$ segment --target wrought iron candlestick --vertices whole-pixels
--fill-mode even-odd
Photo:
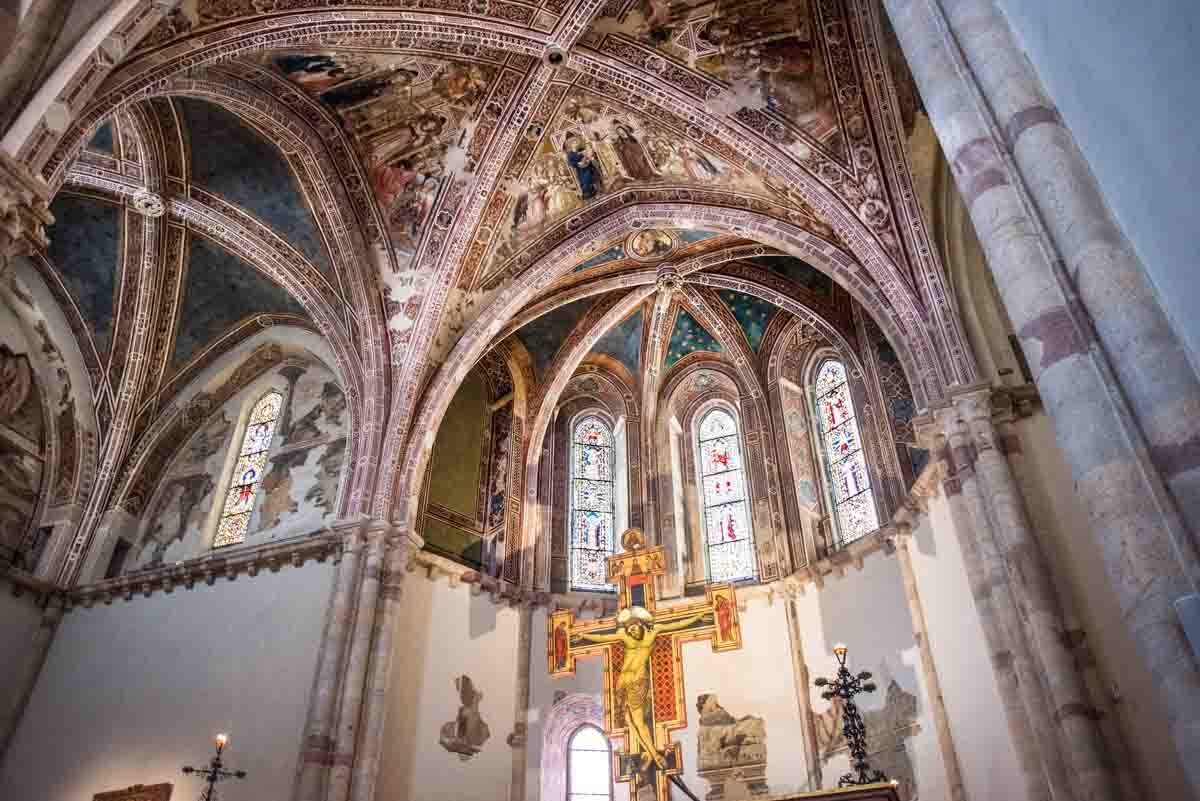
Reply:
[[[200,774],[207,784],[201,796],[201,801],[216,801],[217,797],[215,786],[218,782],[232,778],[243,779],[247,776],[247,772],[243,770],[232,771],[225,769],[222,760],[223,751],[229,740],[227,734],[218,734],[215,739],[216,751],[207,768],[195,768],[191,766],[183,766],[182,771],[185,775]]]
[[[819,687],[829,687],[821,695],[826,700],[837,698],[842,700],[843,732],[851,757],[851,771],[839,778],[838,786],[842,787],[875,783],[887,781],[885,774],[870,767],[867,757],[866,728],[861,715],[853,699],[857,695],[864,692],[874,692],[877,686],[870,681],[872,674],[865,670],[853,676],[846,666],[847,647],[840,643],[833,648],[839,663],[836,679],[817,678],[814,683]]]

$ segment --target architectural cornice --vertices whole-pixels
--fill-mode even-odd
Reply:
[[[45,226],[53,224],[54,219],[49,210],[49,188],[44,181],[6,153],[0,149],[0,276],[6,271],[15,257],[26,254],[37,248],[46,248],[49,243],[45,233]]]

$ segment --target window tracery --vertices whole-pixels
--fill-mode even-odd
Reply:
[[[740,433],[734,416],[722,408],[713,408],[702,417],[698,430],[698,443],[708,582],[736,581],[756,578],[757,571],[747,498]]]
[[[878,517],[844,362],[831,359],[822,363],[816,375],[814,390],[820,434],[833,511],[835,537],[840,547],[852,542],[878,528]]]
[[[265,472],[267,457],[282,406],[283,397],[280,392],[273,390],[261,398],[252,409],[243,437],[219,520],[213,546],[217,548],[244,542],[253,510],[255,498]]]
[[[611,764],[611,754],[609,742],[601,730],[592,725],[586,724],[577,729],[571,736],[568,747],[567,772],[567,801],[609,801],[612,797]]]
[[[609,590],[613,587],[606,581],[606,561],[615,551],[614,514],[614,477],[615,457],[614,436],[610,427],[597,416],[589,415],[580,420],[573,429],[571,441],[570,529],[570,583],[574,590]]]

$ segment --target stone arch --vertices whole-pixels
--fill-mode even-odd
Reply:
[[[914,301],[908,308],[912,314],[897,314],[893,305],[883,300],[858,272],[860,266],[834,246],[794,224],[744,209],[713,210],[687,203],[626,206],[602,222],[606,230],[653,225],[682,227],[698,218],[700,227],[727,231],[738,225],[740,233],[761,236],[767,245],[805,260],[840,281],[877,321],[893,343],[907,374],[923,380],[910,382],[923,390],[918,403],[928,405],[931,391],[938,398],[943,386],[935,357],[936,350]],[[394,496],[399,510],[420,482],[413,483],[414,469],[424,463],[429,444],[424,434],[438,423],[454,387],[511,316],[573,264],[578,248],[598,235],[595,226],[583,229],[554,248],[549,254],[498,291],[493,301],[458,341],[446,362],[433,379],[415,419],[405,461],[407,472],[396,480]],[[698,283],[735,289],[763,297],[787,310],[807,317],[811,315],[801,304],[774,291],[743,280],[698,273],[691,279]],[[381,467],[381,479],[392,477],[401,442],[399,427],[392,427]],[[390,500],[379,496],[383,512],[391,508]],[[402,525],[409,522],[404,514],[391,514]],[[719,220],[706,219],[720,214]]]
[[[567,788],[566,781],[569,738],[583,725],[592,725],[604,730],[604,714],[600,702],[591,695],[580,693],[571,693],[556,701],[552,707],[544,722],[540,769],[541,781],[541,798],[548,800],[566,798]]]

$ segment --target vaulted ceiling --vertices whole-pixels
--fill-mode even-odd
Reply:
[[[546,387],[589,354],[611,358],[640,380],[661,375],[694,353],[758,354],[769,331],[797,315],[815,315],[848,332],[852,302],[861,304],[893,342],[921,403],[970,366],[946,355],[963,351],[961,335],[939,310],[944,285],[904,168],[893,151],[914,111],[905,77],[878,66],[894,64],[885,25],[874,3],[748,0],[729,6],[626,0],[443,0],[399,6],[312,1],[187,0],[174,9],[153,6],[160,20],[99,88],[58,147],[40,152],[44,175],[60,193],[48,260],[93,352],[93,373],[115,400],[126,312],[154,305],[149,378],[136,394],[152,407],[165,402],[199,366],[229,350],[255,326],[282,321],[308,327],[328,338],[361,430],[386,432],[368,448],[379,470],[354,482],[407,482],[421,460],[400,458],[413,430],[435,423],[467,366],[502,341],[520,342]],[[150,298],[125,279],[152,247],[160,269]],[[363,487],[349,494],[385,515],[397,493]]]

